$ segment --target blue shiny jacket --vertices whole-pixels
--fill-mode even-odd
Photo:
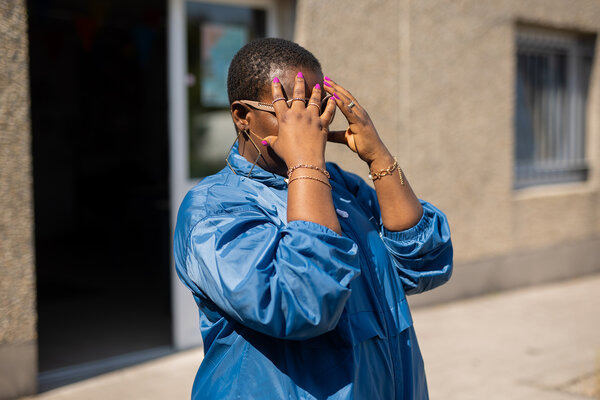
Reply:
[[[229,158],[231,166],[203,180],[187,194],[179,210],[174,242],[174,251],[178,276],[192,292],[200,310],[200,321],[205,353],[193,386],[192,399],[428,399],[423,363],[405,295],[428,290],[447,282],[452,272],[452,248],[447,220],[443,212],[423,201],[424,215],[416,226],[401,232],[390,232],[381,225],[380,211],[374,190],[357,176],[343,171],[337,165],[328,163],[333,199],[344,236],[316,223],[286,220],[287,185],[283,178],[255,167],[250,178],[246,177],[252,166],[234,148]]]

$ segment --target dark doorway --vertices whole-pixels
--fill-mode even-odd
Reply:
[[[35,209],[39,356],[41,390],[155,355],[171,346],[169,221],[166,44],[166,2],[153,0],[28,0]]]

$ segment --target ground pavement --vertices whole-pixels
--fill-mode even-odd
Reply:
[[[416,310],[414,314],[415,326],[425,361],[431,399],[477,400],[518,400],[522,399],[537,400],[600,399],[600,274],[563,283],[540,286]]]
[[[600,399],[600,274],[575,280],[523,289],[414,310],[413,317],[425,363],[431,400],[521,400],[567,400]],[[179,353],[140,365],[104,375],[27,398],[31,400],[96,400],[125,399],[129,400],[188,399],[195,371],[202,357],[202,350],[194,350]]]

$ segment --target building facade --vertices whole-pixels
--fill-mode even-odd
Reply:
[[[24,1],[9,1],[0,1],[0,211],[0,398],[12,398],[24,393],[31,393],[36,388],[37,366],[35,268],[34,262],[32,184],[30,142],[29,93],[27,35],[27,15]]]
[[[347,85],[356,97],[366,106],[385,140],[395,152],[418,195],[433,202],[448,214],[455,248],[455,274],[450,283],[437,290],[412,299],[414,304],[423,304],[565,278],[598,271],[600,228],[600,127],[598,117],[600,81],[596,35],[600,26],[600,4],[594,1],[579,2],[576,7],[569,1],[509,1],[501,2],[420,0],[358,2],[349,7],[337,1],[319,3],[322,11],[313,12],[318,6],[316,1],[301,1],[298,5],[296,39],[314,51],[330,75]],[[550,43],[575,37],[592,42],[593,61],[586,75],[590,81],[578,95],[586,112],[578,121],[585,126],[580,139],[586,166],[585,177],[570,181],[545,182],[517,188],[517,119],[523,107],[537,114],[536,105],[518,103],[518,83],[519,37],[533,31]],[[343,150],[334,149],[332,156],[349,168],[365,176],[365,167],[344,162]],[[553,108],[546,118],[566,112],[568,106]],[[550,81],[552,72],[540,71],[549,75],[541,78]],[[564,126],[564,134],[569,136],[571,128]],[[549,134],[542,125],[539,135]]]
[[[600,3],[594,0],[460,1],[451,0],[285,1],[267,0],[107,2],[103,9],[98,2],[0,0],[0,398],[12,398],[199,344],[195,304],[169,268],[169,236],[180,199],[194,182],[224,164],[223,158],[235,136],[222,95],[223,66],[239,46],[255,37],[278,36],[294,39],[318,56],[326,74],[349,89],[370,114],[386,144],[394,152],[417,194],[445,211],[450,221],[455,251],[455,276],[444,288],[409,299],[416,306],[600,272],[600,73],[597,35],[600,30]],[[330,145],[327,157],[366,178],[367,167],[340,145]],[[139,338],[134,343],[116,339],[125,335]],[[95,352],[84,340],[95,340]],[[110,340],[103,345],[97,331]],[[334,126],[344,126],[340,114]]]

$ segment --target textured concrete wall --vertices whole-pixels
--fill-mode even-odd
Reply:
[[[600,232],[598,199],[598,138],[600,134],[594,110],[598,110],[599,69],[596,61],[591,84],[588,154],[592,171],[589,182],[517,191],[512,190],[514,127],[515,37],[518,20],[549,27],[594,32],[600,30],[600,3],[596,1],[541,0],[484,2],[476,0],[411,0],[411,38],[410,55],[411,73],[410,130],[413,137],[411,168],[413,180],[418,191],[424,198],[434,198],[448,214],[451,220],[458,261],[471,261],[505,254],[509,252],[539,249],[596,236]]]
[[[407,3],[403,1],[352,1],[336,0],[328,1],[300,0],[297,6],[297,14],[295,40],[314,53],[321,63],[325,74],[347,88],[368,111],[389,148],[402,160],[407,160],[410,156],[408,121],[408,59],[406,55],[409,43]],[[365,177],[368,172],[366,165],[353,153],[344,146],[332,144],[327,148],[328,159],[334,160],[344,167]],[[338,111],[333,125],[334,129],[345,129],[343,115]],[[402,166],[407,167],[406,161]]]
[[[37,378],[36,349],[35,273],[33,259],[33,237],[32,188],[30,144],[27,38],[27,20],[24,0],[0,0],[0,398],[12,398],[35,391]]]
[[[587,148],[591,171],[590,178],[586,183],[553,186],[517,191],[513,191],[513,127],[515,72],[515,36],[518,22],[527,22],[549,27],[595,33],[600,30],[600,2],[593,0],[526,0],[483,1],[478,0],[372,0],[359,2],[303,0],[299,2],[295,39],[314,52],[320,58],[326,72],[348,87],[367,108],[385,141],[397,156],[418,195],[433,202],[446,212],[451,222],[457,266],[504,257],[512,253],[551,251],[556,246],[600,237],[600,124],[597,111],[600,105],[600,46],[597,46],[590,93]],[[341,149],[331,149],[327,155],[366,178],[366,166]],[[595,253],[595,259],[600,260],[600,251],[588,248]],[[514,265],[515,273],[527,265]],[[600,270],[600,261],[596,261],[595,270]]]

